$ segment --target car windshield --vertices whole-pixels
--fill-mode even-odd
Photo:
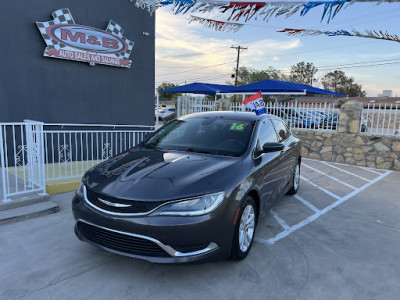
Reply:
[[[240,120],[222,117],[197,117],[193,118],[188,118],[181,120],[175,120],[165,126],[159,131],[148,139],[142,146],[152,148],[159,148],[169,150],[177,150],[201,153],[232,156],[240,156],[244,154],[247,149],[254,127],[255,122],[244,121]]]

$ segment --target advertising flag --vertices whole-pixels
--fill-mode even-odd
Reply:
[[[263,100],[262,94],[261,91],[256,94],[250,96],[244,99],[243,104],[244,104],[251,109],[258,115],[264,114],[266,113],[265,104]]]

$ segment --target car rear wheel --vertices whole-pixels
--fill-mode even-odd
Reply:
[[[256,224],[256,206],[254,201],[252,197],[248,196],[245,200],[238,213],[235,226],[235,230],[232,243],[231,253],[230,257],[234,260],[241,260],[245,258],[248,254],[251,248],[254,237],[255,230]]]
[[[287,193],[287,195],[292,195],[296,194],[299,188],[300,178],[300,161],[298,161],[295,170],[295,172],[292,179],[292,187]]]

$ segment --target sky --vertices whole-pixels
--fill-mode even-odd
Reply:
[[[267,24],[262,18],[248,22],[238,21],[245,24],[237,33],[217,32],[198,23],[189,23],[190,13],[183,15],[174,15],[170,5],[156,10],[156,87],[163,82],[169,82],[181,85],[186,83],[200,82],[224,84],[230,81],[236,65],[237,50],[230,46],[243,46],[249,48],[240,54],[240,65],[260,70],[272,67],[287,74],[292,66],[302,61],[314,63],[318,70],[316,77],[321,79],[326,73],[339,69],[345,72],[347,76],[354,77],[356,83],[360,84],[370,97],[378,96],[384,90],[393,90],[393,96],[400,95],[400,43],[389,41],[350,36],[288,36],[277,31],[287,28],[327,30],[331,31],[342,30],[350,31],[355,29],[361,32],[368,30],[380,30],[400,36],[400,3],[383,3],[379,4],[355,2],[340,11],[328,24],[327,19],[321,20],[323,6],[313,8],[303,17],[298,13],[286,19],[284,16],[272,17]],[[197,13],[193,15],[205,18],[226,21],[229,15],[215,10],[210,14]],[[313,86],[322,87],[321,83],[317,80]]]

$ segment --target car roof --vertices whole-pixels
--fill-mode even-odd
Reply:
[[[219,118],[217,117],[226,118],[233,118],[237,120],[248,121],[254,121],[266,118],[274,117],[276,117],[268,114],[263,114],[258,116],[253,112],[228,111],[214,111],[212,112],[203,112],[186,115],[180,118],[181,119],[206,117]]]

